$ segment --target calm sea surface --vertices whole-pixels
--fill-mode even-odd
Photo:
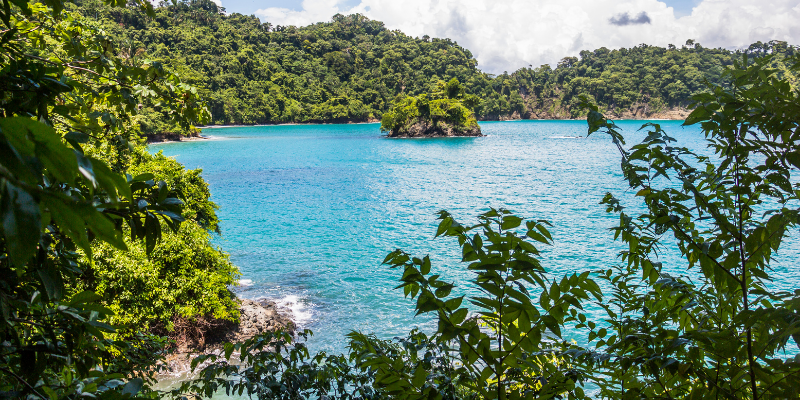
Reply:
[[[473,222],[475,216],[491,207],[505,207],[526,218],[550,220],[555,243],[543,256],[544,265],[555,275],[614,266],[620,246],[608,230],[618,220],[597,203],[609,191],[635,208],[637,204],[619,172],[620,157],[607,136],[597,134],[587,138],[585,121],[518,121],[480,123],[486,138],[388,139],[381,136],[378,124],[273,126],[207,129],[203,132],[215,140],[152,145],[151,152],[160,150],[191,168],[202,168],[204,178],[209,182],[222,224],[222,236],[215,241],[241,270],[243,285],[235,289],[242,298],[272,298],[293,309],[301,326],[313,330],[312,349],[342,352],[346,347],[345,334],[355,329],[388,338],[403,334],[413,327],[427,328],[428,319],[413,316],[413,304],[394,288],[401,272],[380,265],[386,254],[397,248],[419,255],[430,254],[436,272],[457,283],[462,293],[473,290],[465,284],[470,275],[459,262],[460,251],[454,240],[434,239],[437,211],[447,209],[463,222]],[[665,130],[678,140],[678,144],[705,153],[704,138],[698,127],[682,127],[678,121],[660,121]],[[797,288],[797,280],[782,263],[774,263],[776,284],[784,288]],[[672,247],[661,257],[670,273],[685,274],[685,266]],[[630,145],[645,137],[637,131],[642,121],[621,121]],[[793,261],[800,252],[796,241],[787,242],[781,258]]]

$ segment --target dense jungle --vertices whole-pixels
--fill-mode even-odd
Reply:
[[[372,21],[361,15],[334,15],[332,20],[303,27],[276,26],[252,16],[229,14],[210,0],[197,0],[162,4],[151,18],[137,8],[108,7],[101,1],[81,0],[75,10],[102,27],[107,34],[120,44],[119,55],[126,59],[159,61],[184,78],[207,102],[211,117],[210,124],[249,124],[378,121],[398,98],[435,91],[437,83],[455,78],[465,85],[466,93],[480,99],[472,106],[478,120],[519,119],[560,119],[586,116],[579,106],[582,95],[590,98],[611,115],[645,118],[675,108],[687,108],[693,94],[706,90],[705,82],[719,84],[723,70],[743,53],[753,56],[775,53],[781,55],[775,60],[783,70],[782,57],[794,54],[795,48],[783,42],[755,43],[744,51],[707,48],[693,41],[665,48],[643,44],[632,48],[583,50],[578,57],[565,57],[554,67],[544,65],[495,76],[482,72],[472,53],[448,38],[410,37],[401,32],[389,30],[379,21]],[[165,118],[150,117],[159,110],[149,107],[143,113],[149,117],[141,125],[142,132],[148,135],[181,130],[168,125]]]
[[[796,175],[800,162],[799,56],[796,47],[783,42],[756,43],[745,50],[708,49],[691,40],[679,46],[587,50],[557,63],[495,76],[482,72],[471,52],[448,39],[410,37],[360,15],[334,15],[331,21],[303,27],[275,26],[251,16],[229,14],[209,0],[154,4],[147,1],[0,0],[0,397],[34,399],[210,398],[221,393],[265,399],[333,398],[338,399],[787,399],[800,397],[800,292],[773,289],[770,261],[800,223],[800,191]],[[240,320],[240,302],[231,291],[241,276],[227,253],[214,243],[221,231],[215,203],[203,174],[146,147],[148,139],[198,134],[198,126],[221,124],[334,123],[384,120],[400,127],[436,108],[456,111],[458,124],[473,126],[480,120],[531,118],[585,118],[587,135],[606,135],[619,151],[624,188],[641,209],[628,209],[609,192],[601,204],[618,221],[608,238],[623,244],[619,266],[562,275],[541,263],[542,249],[553,244],[548,221],[523,218],[503,208],[492,208],[468,222],[441,210],[434,236],[452,239],[479,295],[455,296],[454,283],[442,280],[430,258],[396,249],[384,257],[384,266],[397,272],[399,290],[414,303],[412,312],[435,320],[432,331],[412,330],[402,337],[386,340],[366,331],[348,334],[348,354],[313,353],[303,344],[310,331],[261,333],[193,359],[194,377],[168,389],[157,388],[157,374],[182,340],[203,340],[221,326]],[[613,121],[615,116],[650,117],[673,107],[690,111],[684,125],[700,125],[711,156],[681,147],[658,124],[644,123],[645,138],[633,143]],[[694,278],[665,274],[658,259],[668,242]],[[591,302],[605,311],[603,320],[589,320],[583,308]],[[567,329],[585,336],[581,344],[564,336]]]

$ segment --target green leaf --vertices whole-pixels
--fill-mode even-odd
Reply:
[[[64,290],[64,282],[60,272],[50,263],[46,262],[37,272],[48,296],[48,300],[55,301],[62,298]]]
[[[522,218],[516,216],[510,215],[512,216],[507,216],[503,218],[503,221],[501,225],[501,228],[505,230],[511,229],[519,227],[522,221]]]
[[[81,210],[79,206],[73,202],[60,196],[46,196],[42,198],[42,203],[50,212],[52,218],[67,237],[72,240],[75,244],[91,255],[91,250],[89,247],[89,239],[85,228],[85,224],[81,215]],[[64,204],[67,202],[71,204]]]
[[[416,368],[412,379],[412,383],[415,387],[420,388],[423,386],[427,379],[428,374],[426,370],[421,365]]]
[[[468,314],[468,309],[464,308],[460,308],[462,309],[459,309],[451,315],[450,319],[453,324],[457,325],[464,321],[466,318]]]
[[[170,211],[155,211],[154,213],[162,215],[167,217],[174,221],[178,222],[182,222],[185,221],[185,218],[178,214]]]
[[[0,118],[0,129],[12,145],[18,149],[29,148],[29,144],[20,143],[32,140],[34,144],[34,152],[39,161],[55,178],[63,182],[72,184],[78,173],[78,165],[75,152],[63,144],[60,137],[53,128],[35,120],[23,117],[14,117],[10,118]]]
[[[24,157],[30,157],[35,155],[35,142],[29,136],[29,131],[28,126],[32,123],[37,122],[29,118],[19,117],[12,118],[0,118],[0,132],[7,141],[10,146],[20,155]]]
[[[439,298],[448,297],[453,287],[453,285],[447,284],[435,290],[435,296]]]
[[[64,135],[64,139],[72,142],[81,143],[81,144],[86,143],[90,140],[90,136],[81,132],[71,131]]]
[[[156,177],[151,173],[144,173],[136,176],[137,177],[132,178],[132,182],[144,182],[149,181],[154,179]]]
[[[99,185],[110,197],[112,201],[118,201],[119,197],[131,199],[131,192],[130,185],[123,175],[114,172],[103,162],[94,158],[90,158],[95,177]]]
[[[6,240],[9,259],[15,265],[22,267],[35,253],[38,247],[41,231],[41,221],[40,208],[35,199],[27,192],[13,185],[6,181],[1,184],[0,191],[2,195],[0,202],[0,212],[2,219],[3,234]]]
[[[106,332],[111,333],[116,332],[116,329],[112,326],[102,322],[93,320],[88,320],[90,321],[85,322],[90,325],[101,329]]]
[[[122,390],[122,394],[135,395],[140,392],[142,388],[144,383],[143,379],[139,378],[134,378],[129,381],[125,385]]]
[[[800,151],[796,150],[794,150],[786,153],[786,158],[789,163],[796,168],[800,168]]]
[[[430,273],[431,266],[431,262],[429,257],[427,255],[423,258],[422,263],[420,270],[421,274],[426,275]]]
[[[87,303],[92,303],[101,300],[103,297],[91,291],[83,291],[74,295],[70,300],[68,304],[72,307],[82,304]]]

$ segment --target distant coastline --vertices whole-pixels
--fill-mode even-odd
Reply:
[[[369,121],[351,122],[295,122],[279,123],[257,124],[243,124],[221,125],[211,125],[197,126],[198,129],[230,128],[239,127],[250,127],[273,126],[282,126],[305,125],[345,125],[368,124],[376,124],[381,122],[378,120],[367,120]]]
[[[619,120],[664,121],[678,121],[685,120],[691,111],[684,108],[674,108],[646,115],[640,112],[639,113],[628,111],[618,114],[611,112],[606,114],[610,119]],[[369,124],[380,124],[378,120],[373,119],[365,121],[331,122],[291,122],[285,123],[251,124],[213,125],[197,126],[199,130],[229,128],[281,126],[324,125],[346,125]],[[200,134],[196,136],[184,136],[173,134],[168,135],[157,135],[147,138],[147,144],[162,144],[197,141],[214,140],[214,136],[204,135]],[[542,118],[523,118],[519,116],[510,115],[497,118],[485,118],[477,120],[480,122],[501,122],[524,121],[582,121],[586,119],[585,117],[573,118],[562,118],[558,117]]]

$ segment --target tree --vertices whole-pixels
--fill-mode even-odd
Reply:
[[[594,109],[589,115],[590,133],[601,130],[609,134],[620,149],[625,178],[646,206],[646,212],[629,216],[616,198],[608,194],[602,202],[621,217],[614,234],[629,246],[622,254],[623,265],[619,269],[606,271],[605,277],[614,288],[614,306],[605,305],[615,336],[598,342],[606,378],[598,380],[604,398],[710,398],[755,399],[796,398],[800,393],[800,358],[787,356],[789,346],[800,346],[800,293],[774,289],[770,263],[786,237],[798,226],[800,192],[794,175],[800,166],[797,144],[800,137],[800,109],[797,92],[770,67],[770,57],[752,61],[746,57],[725,74],[731,84],[713,87],[710,92],[695,96],[696,108],[684,124],[701,124],[713,156],[702,156],[679,146],[656,124],[644,125],[647,135],[643,142],[626,151],[619,129]],[[686,263],[689,277],[666,275],[656,255],[668,249],[666,233],[673,237]],[[797,57],[793,59],[793,70],[800,68]]]
[[[172,188],[147,173],[131,176],[122,174],[118,168],[129,155],[129,140],[134,139],[129,118],[137,112],[141,103],[151,99],[187,128],[207,115],[194,89],[153,61],[133,66],[130,57],[117,58],[114,43],[101,31],[74,14],[64,11],[65,3],[59,0],[42,3],[2,0],[0,20],[4,26],[0,48],[0,212],[3,221],[0,245],[0,387],[3,396],[25,398],[73,398],[81,396],[104,398],[126,398],[140,393],[144,380],[154,373],[155,352],[165,344],[160,338],[140,334],[122,342],[110,339],[116,328],[106,323],[112,314],[95,292],[74,290],[84,271],[80,264],[82,258],[93,259],[92,244],[103,243],[121,250],[127,248],[123,233],[152,252],[164,230],[178,230],[183,205]],[[152,5],[144,0],[137,5],[152,14]],[[98,149],[106,150],[101,157],[91,154]]]
[[[464,96],[464,89],[457,79],[453,78],[449,82],[437,81],[435,85],[435,91],[417,96],[407,96],[396,101],[394,106],[381,117],[381,131],[389,132],[389,137],[404,136],[480,136],[480,129],[477,124],[474,114],[465,104],[474,104],[473,96]]]
[[[215,361],[200,373],[199,378],[185,384],[172,395],[198,394],[208,396],[223,388],[228,393],[250,394],[262,399],[306,398],[367,399],[399,398],[408,399],[467,399],[550,398],[557,396],[573,399],[586,398],[580,385],[587,378],[564,355],[580,348],[563,338],[561,329],[566,323],[584,321],[581,303],[601,296],[600,288],[589,278],[589,272],[552,279],[537,259],[540,253],[535,244],[550,245],[552,240],[545,221],[526,221],[503,209],[493,209],[479,216],[476,225],[461,225],[446,211],[440,212],[436,236],[455,239],[462,248],[463,261],[474,274],[471,283],[480,288],[481,295],[468,297],[451,295],[454,284],[439,280],[428,256],[414,257],[399,249],[387,255],[383,263],[403,271],[399,286],[406,296],[416,299],[416,314],[433,314],[439,326],[431,335],[412,330],[406,338],[388,341],[360,332],[350,333],[350,356],[310,355],[302,342],[294,342],[289,335],[269,333],[237,345],[227,344],[224,356],[209,355],[195,359],[193,366],[205,361]],[[230,356],[239,351],[241,366]]]
[[[620,113],[656,98],[673,107],[686,107],[692,95],[705,89],[703,82],[721,83],[719,73],[739,52],[695,46],[689,51],[642,45],[627,49],[582,51],[580,59],[573,57],[564,58],[555,71],[548,66],[534,70],[527,68],[495,76],[480,71],[471,53],[450,40],[414,38],[386,29],[381,22],[370,20],[361,15],[339,15],[328,22],[271,31],[269,25],[252,16],[221,13],[211,1],[183,0],[174,4],[166,2],[156,9],[154,19],[136,7],[108,7],[98,0],[76,0],[80,4],[76,8],[86,19],[101,24],[109,36],[143,51],[138,57],[159,61],[176,71],[208,101],[214,124],[254,124],[284,122],[330,122],[346,120],[364,120],[382,114],[392,108],[391,100],[399,94],[414,96],[436,91],[430,82],[459,80],[467,96],[475,96],[476,104],[471,107],[478,119],[496,119],[518,112],[522,118],[584,116],[578,100],[581,94],[592,95],[603,109]],[[151,135],[162,133],[190,133],[173,123],[155,104],[144,103],[147,117],[142,119],[142,132]],[[769,53],[792,54],[796,49],[784,42],[770,42],[745,50],[753,56],[763,56]],[[328,99],[343,96],[362,103],[364,108],[334,110]],[[283,107],[287,103],[299,102],[299,108]]]

